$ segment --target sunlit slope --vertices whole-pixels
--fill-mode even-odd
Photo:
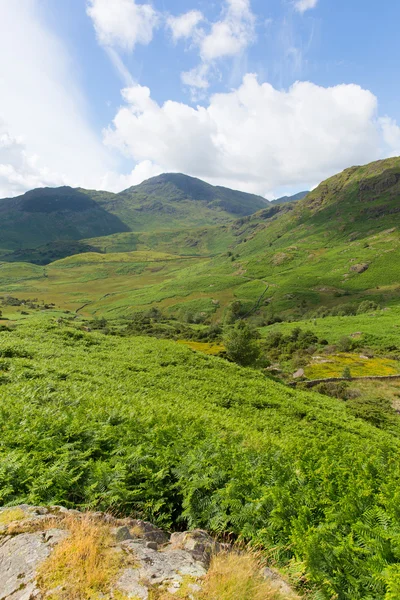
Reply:
[[[197,179],[180,174],[164,174],[146,181],[118,194],[66,187],[36,189],[16,198],[0,200],[0,253],[5,260],[34,262],[44,264],[71,254],[89,251],[76,244],[75,249],[71,242],[87,238],[103,236],[124,232],[183,230],[190,228],[231,222],[238,217],[254,213],[267,205],[267,201],[262,197],[212,185]]]
[[[206,528],[216,533],[240,534],[259,544],[280,564],[291,562],[291,568],[324,591],[320,598],[340,597],[344,600],[369,597],[382,600],[391,582],[396,580],[400,558],[397,550],[400,525],[398,510],[398,483],[400,479],[398,426],[389,434],[351,416],[343,402],[309,393],[291,390],[266,379],[262,374],[240,368],[218,359],[194,353],[177,344],[152,339],[107,337],[79,330],[76,326],[33,320],[10,332],[0,332],[1,379],[0,384],[0,503],[58,504],[102,509],[137,516],[169,526]],[[372,577],[374,582],[374,595],[370,594]]]
[[[300,317],[321,305],[333,305],[370,299],[382,303],[399,302],[400,262],[400,159],[390,159],[362,167],[349,169],[323,183],[304,199],[296,203],[271,207],[221,226],[176,231],[127,233],[84,240],[87,247],[108,255],[123,252],[119,259],[97,261],[92,274],[84,254],[64,263],[60,260],[45,267],[49,280],[17,281],[11,288],[9,274],[5,282],[0,276],[0,293],[13,289],[23,293],[55,294],[57,303],[69,302],[71,292],[91,302],[85,310],[117,316],[153,304],[172,311],[189,308],[221,316],[226,305],[236,299],[254,304],[268,285],[263,309],[270,314]],[[132,250],[142,252],[161,252],[175,257],[172,264],[140,268],[127,269],[123,254]],[[69,286],[63,283],[67,271]],[[135,254],[129,259],[135,264]]]

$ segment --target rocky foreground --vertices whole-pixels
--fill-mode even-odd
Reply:
[[[173,596],[179,598],[198,599],[212,556],[218,553],[228,553],[229,547],[218,543],[205,532],[200,530],[169,535],[150,523],[134,519],[117,519],[110,515],[102,513],[84,514],[61,507],[32,507],[24,505],[19,507],[0,509],[0,600],[32,600],[82,598],[96,598],[148,600]],[[96,554],[90,567],[94,573],[106,556],[108,570],[112,551],[114,573],[107,592],[99,585],[99,592],[92,596],[68,594],[68,580],[71,584],[71,572],[66,578],[66,587],[55,578],[44,576],[47,564],[57,572],[67,569],[65,562],[73,558],[71,554],[80,552],[79,545],[85,542],[86,531],[93,531],[93,527],[107,532],[107,547],[103,559],[100,551]],[[289,587],[279,576],[269,569],[264,569],[262,575],[269,580],[275,598],[294,598]],[[90,523],[81,540],[73,540],[77,530],[73,524],[84,522]],[[88,550],[80,550],[84,553],[78,560],[76,570],[85,569]],[[49,561],[56,556],[61,561],[57,568]],[[57,548],[66,550],[57,553]],[[81,575],[75,573],[77,581]],[[90,585],[97,585],[94,579]],[[55,586],[52,590],[49,581]]]

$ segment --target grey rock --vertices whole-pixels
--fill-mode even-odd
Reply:
[[[167,546],[164,550],[160,552],[148,547],[139,540],[129,540],[122,543],[121,546],[125,552],[133,557],[135,564],[138,568],[129,568],[124,571],[116,585],[116,589],[120,592],[134,594],[138,584],[146,588],[161,585],[167,589],[174,590],[178,590],[183,582],[183,578],[188,576],[196,580],[205,576],[206,572],[206,568],[202,561],[196,560],[189,551],[175,549],[171,546]],[[147,600],[147,595],[143,597]]]
[[[155,542],[146,542],[146,547],[153,550],[158,550],[158,544]]]
[[[293,379],[299,379],[304,377],[305,376],[305,372],[304,369],[300,369],[293,374]]]
[[[67,534],[62,531],[54,530],[46,533],[47,537],[42,533],[21,534],[13,537],[7,537],[0,547],[0,556],[1,600],[29,600],[39,593],[35,583],[35,575],[38,567],[49,555],[55,543],[59,541]]]
[[[125,522],[131,531],[131,535],[142,538],[148,541],[156,542],[158,544],[162,545],[168,543],[170,537],[164,531],[150,523],[145,521],[133,519],[126,519]]]
[[[122,542],[126,540],[132,539],[132,536],[128,527],[126,526],[122,526],[120,527],[116,527],[111,530],[111,532],[114,537],[116,542],[118,543]]]
[[[281,594],[286,598],[295,600],[296,596],[294,595],[293,591],[287,582],[277,573],[268,567],[263,570],[263,574],[264,578],[268,580],[271,584],[271,587]]]
[[[201,561],[207,566],[212,555],[220,551],[220,544],[213,539],[208,533],[202,530],[194,530],[190,532],[176,533],[171,535],[170,541],[172,548],[185,550],[191,553],[192,557],[199,561]]]

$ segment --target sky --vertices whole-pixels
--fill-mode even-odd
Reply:
[[[315,187],[320,181],[348,167],[400,154],[400,80],[398,76],[400,52],[400,3],[388,0],[378,5],[375,0],[85,0],[0,0],[0,197],[13,197],[35,187],[66,185],[118,192],[163,172],[182,172],[210,182],[272,198]]]

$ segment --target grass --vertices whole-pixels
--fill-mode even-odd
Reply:
[[[400,349],[400,307],[392,306],[384,310],[380,310],[370,314],[363,314],[355,316],[341,316],[312,319],[298,320],[288,323],[281,323],[260,329],[263,336],[276,331],[280,331],[286,335],[298,327],[312,331],[321,339],[326,339],[332,344],[337,343],[344,336],[350,337],[360,343],[361,348],[363,345],[384,352]]]
[[[400,374],[400,366],[398,361],[382,358],[367,358],[359,355],[348,353],[341,353],[331,356],[315,357],[311,363],[305,370],[306,376],[310,379],[318,379],[334,377],[341,377],[345,368],[349,366],[352,376],[356,377],[373,376],[384,376]]]
[[[204,583],[203,589],[200,595],[201,600],[251,600],[294,600],[299,597],[293,595],[281,594],[270,582],[265,580],[261,573],[261,566],[256,556],[250,553],[240,554],[230,553],[215,556],[212,561]]]
[[[208,355],[217,356],[225,351],[223,344],[219,343],[209,343],[190,341],[183,341],[185,340],[177,342],[197,352],[201,352]]]
[[[344,402],[309,392],[289,389],[264,377],[262,373],[241,368],[216,357],[194,352],[180,344],[150,338],[107,336],[81,330],[79,322],[66,324],[44,317],[18,323],[11,332],[0,332],[0,353],[7,380],[0,384],[0,504],[63,505],[69,507],[105,510],[148,520],[165,528],[203,528],[216,535],[226,532],[253,541],[274,559],[275,564],[285,566],[294,560],[302,565],[304,578],[323,591],[328,598],[340,592],[344,600],[364,598],[373,572],[381,600],[388,585],[387,564],[398,564],[391,548],[400,532],[397,491],[399,478],[400,426],[396,419],[387,432],[351,415]],[[387,544],[377,544],[382,535],[387,537]],[[67,573],[70,567],[65,563],[59,573]]]
[[[68,532],[68,537],[59,543],[45,562],[41,565],[38,575],[38,584],[42,593],[46,593],[49,600],[92,600],[99,599],[110,592],[111,585],[123,565],[124,559],[123,554],[116,551],[108,527],[92,520],[88,515],[81,518],[72,517],[64,520],[63,524]]]
[[[0,511],[0,526],[3,526],[26,519],[27,519],[27,515],[22,509],[18,508],[9,508],[4,510]]]
[[[181,600],[299,600],[298,596],[293,593],[282,593],[277,589],[277,585],[262,576],[262,563],[257,555],[249,551],[223,553],[213,556],[210,566],[204,581],[198,581],[188,578],[177,593],[173,594],[161,591],[154,591],[151,596],[151,600],[173,600],[177,598]],[[196,589],[201,585],[201,590]]]

